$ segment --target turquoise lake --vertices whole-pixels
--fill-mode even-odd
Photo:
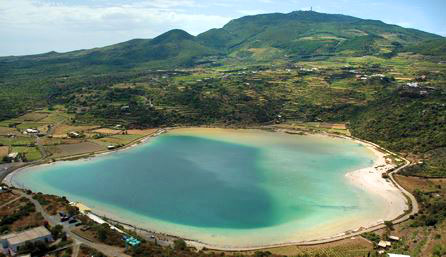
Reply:
[[[12,180],[15,184],[36,191],[64,196],[73,201],[79,201],[94,209],[98,213],[149,229],[201,241],[219,247],[244,247],[314,239],[326,234],[331,235],[362,225],[362,220],[379,219],[380,212],[378,207],[381,200],[349,182],[345,177],[346,172],[372,166],[375,156],[366,147],[350,140],[316,135],[302,136],[256,130],[198,129],[176,129],[129,149],[85,160],[58,162],[53,164],[29,168],[15,174]]]

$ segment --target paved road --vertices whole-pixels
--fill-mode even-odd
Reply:
[[[16,164],[18,163],[7,163],[3,164],[0,164],[0,182],[9,174],[12,169],[13,171],[14,166],[18,165]]]
[[[72,257],[77,257],[79,255],[80,247],[81,244],[79,242],[75,242],[73,245]]]
[[[42,157],[40,158],[42,159],[46,159],[49,155],[49,154],[46,150],[44,146],[41,144],[40,139],[38,136],[36,139],[36,146],[40,152]]]
[[[13,163],[6,165],[0,165],[0,184],[6,177],[6,176],[13,172],[15,170],[21,167],[23,167],[27,165],[27,163],[19,162],[17,163]]]
[[[374,143],[362,140],[363,141],[370,144],[371,145],[375,146],[377,148],[389,153],[405,161],[404,165],[398,168],[389,174],[389,176],[392,182],[405,196],[409,198],[412,208],[409,213],[408,213],[401,217],[397,219],[392,221],[394,223],[392,224],[397,224],[407,220],[411,217],[410,216],[415,214],[419,212],[419,206],[417,201],[415,197],[409,192],[397,183],[397,182],[394,177],[394,175],[401,171],[403,169],[411,165],[411,162],[395,153],[387,150]]]
[[[106,245],[92,242],[75,234],[66,226],[64,226],[64,231],[69,237],[73,239],[74,244],[78,244],[82,243],[103,253],[108,256],[131,257],[122,252],[125,250],[122,248],[111,246]],[[52,216],[47,213],[37,200],[35,200],[29,195],[21,191],[17,190],[16,193],[30,200],[35,206],[37,211],[41,213],[45,220],[52,226],[58,225],[59,221]]]

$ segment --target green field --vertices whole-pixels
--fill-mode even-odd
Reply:
[[[41,159],[41,155],[39,151],[36,147],[25,147],[13,146],[11,152],[15,152],[22,153],[25,155],[27,161],[33,161]]]

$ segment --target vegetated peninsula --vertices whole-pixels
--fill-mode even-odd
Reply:
[[[339,241],[313,246],[284,246],[239,254],[259,256],[378,256],[382,251],[419,256],[443,256],[445,252],[446,211],[446,161],[446,74],[445,39],[438,35],[387,24],[380,21],[308,11],[299,11],[286,14],[262,14],[235,19],[222,27],[193,36],[182,30],[173,30],[152,39],[136,39],[106,47],[62,53],[52,52],[40,55],[0,57],[0,64],[0,173],[2,179],[17,168],[62,160],[86,157],[130,146],[153,135],[159,135],[165,127],[204,127],[261,128],[291,134],[323,134],[351,137],[365,142],[381,152],[381,163],[362,173],[351,173],[348,177],[364,187],[381,183],[403,194],[408,205],[407,212],[392,220],[381,221],[381,226],[367,230],[347,231]],[[64,198],[1,186],[1,232],[7,234],[45,225],[58,244],[28,244],[19,251],[11,244],[14,251],[41,254],[73,244],[73,250],[79,254],[91,254],[147,256],[220,256],[220,252],[204,248],[198,253],[187,247],[184,241],[171,236],[151,232],[149,227],[137,228],[93,215],[85,205],[78,204],[74,207]],[[257,160],[264,150],[246,146],[242,153],[249,153],[247,160]],[[267,204],[276,205],[276,196],[287,193],[275,190]],[[89,161],[93,162],[125,155],[125,151]],[[259,181],[268,177],[277,183],[273,172],[254,178]],[[127,151],[153,147],[150,142]],[[239,147],[240,139],[237,146],[225,145],[230,153]],[[39,228],[42,238],[47,238],[46,230]],[[168,135],[153,139],[156,145]],[[182,142],[191,138],[184,136],[176,139]],[[393,165],[393,169],[381,169],[387,165]],[[195,242],[188,242],[190,246],[200,246]],[[326,205],[319,208],[338,208]],[[388,204],[394,210],[396,204]]]

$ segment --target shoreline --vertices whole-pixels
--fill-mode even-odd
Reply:
[[[314,245],[337,241],[371,231],[384,227],[384,220],[396,220],[407,212],[411,205],[406,201],[404,193],[398,185],[387,181],[380,175],[384,172],[386,172],[396,167],[387,164],[385,158],[385,154],[376,149],[383,149],[372,143],[351,137],[340,135],[325,133],[303,133],[307,135],[310,134],[341,138],[352,140],[362,145],[372,151],[377,158],[373,163],[373,166],[357,170],[347,172],[344,177],[357,188],[366,188],[369,193],[378,195],[387,200],[384,208],[392,211],[384,218],[375,222],[370,222],[368,226],[362,227],[355,229],[346,229],[332,236],[320,237],[313,240],[299,241],[293,241],[268,245],[264,244],[257,246],[236,247],[207,244],[198,240],[192,240],[187,238],[149,230],[145,228],[140,228],[133,226],[131,221],[122,220],[111,213],[104,212],[98,209],[99,213],[93,207],[93,212],[100,215],[105,213],[105,216],[116,218],[115,222],[128,225],[141,231],[171,238],[182,238],[190,245],[199,248],[204,248],[216,250],[233,251],[245,251],[294,245]],[[127,150],[143,143],[147,142],[150,138],[155,137],[173,128],[167,128],[143,138],[134,143],[133,142],[122,148],[117,150],[85,156],[86,158],[79,158],[88,161],[89,159],[116,152]],[[13,181],[14,173],[19,172],[30,167],[29,165],[11,172],[5,179],[5,183],[14,186]],[[264,130],[276,132],[286,133],[288,132],[281,129],[274,129],[263,127]],[[71,160],[67,156],[64,161]],[[44,163],[43,165],[48,165],[52,163]],[[394,153],[383,150],[390,154]],[[253,129],[259,129],[258,127]]]
[[[4,183],[9,186],[13,186],[12,179],[15,173],[18,173],[26,169],[37,167],[41,167],[54,164],[59,162],[66,162],[82,160],[83,161],[88,161],[95,158],[115,153],[126,151],[131,149],[141,144],[145,143],[151,139],[160,135],[167,132],[173,128],[162,128],[158,129],[155,133],[147,135],[141,138],[135,140],[120,148],[112,150],[101,150],[101,151],[85,153],[73,155],[57,157],[58,158],[52,158],[48,157],[45,159],[38,160],[31,163],[26,164],[16,168],[9,172],[0,182],[0,183]],[[24,187],[20,189],[25,189]]]

